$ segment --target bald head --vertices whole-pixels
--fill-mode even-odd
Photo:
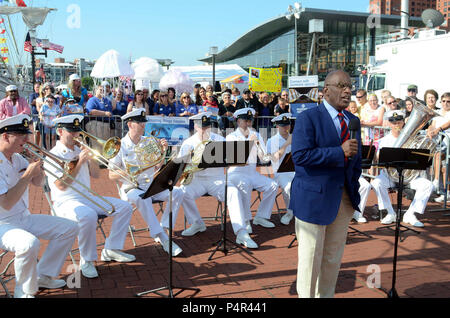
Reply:
[[[328,74],[325,80],[325,86],[323,90],[325,100],[338,111],[342,111],[348,107],[351,100],[351,90],[352,86],[351,79],[348,73],[341,70],[337,70],[332,72]]]

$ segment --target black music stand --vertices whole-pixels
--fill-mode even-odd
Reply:
[[[404,184],[404,180],[403,171],[407,169],[410,170],[426,170],[431,165],[430,156],[430,151],[427,149],[414,149],[392,148],[382,148],[380,151],[378,166],[388,168],[394,168],[397,170],[399,178],[398,194],[397,199],[397,211],[395,227],[394,257],[393,260],[393,271],[392,286],[391,290],[387,292],[388,298],[397,298],[399,297],[395,288],[396,278],[397,254],[399,237],[400,235],[400,226],[419,234],[421,233],[400,224],[401,223],[402,201],[402,195]]]
[[[145,193],[140,195],[141,199],[145,199],[169,189],[169,268],[169,277],[168,286],[166,286],[136,294],[136,296],[142,296],[150,293],[154,293],[167,298],[173,298],[185,290],[191,290],[195,291],[194,295],[201,291],[197,288],[177,287],[172,285],[172,229],[173,225],[172,214],[172,193],[174,185],[177,183],[187,163],[187,161],[190,155],[172,160],[171,160],[162,167],[156,175],[152,183]],[[158,292],[166,289],[169,291],[168,297]],[[173,293],[174,288],[181,289],[177,293]]]
[[[206,145],[202,156],[202,160],[198,166],[200,168],[225,168],[225,183],[224,206],[224,211],[222,214],[222,224],[223,234],[220,240],[213,244],[217,246],[207,260],[211,260],[215,253],[223,246],[222,252],[226,255],[228,254],[228,250],[226,247],[226,242],[228,242],[232,245],[245,251],[246,253],[251,254],[252,253],[226,237],[227,204],[228,184],[228,169],[230,166],[245,165],[249,156],[253,145],[253,141],[212,141]]]

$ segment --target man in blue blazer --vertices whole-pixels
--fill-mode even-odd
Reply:
[[[296,218],[296,232],[298,243],[298,259],[297,290],[299,297],[333,297],[347,236],[348,226],[355,210],[359,211],[358,207],[360,200],[358,180],[361,174],[361,145],[360,130],[357,131],[355,139],[351,139],[348,127],[350,120],[356,117],[343,109],[348,107],[351,97],[351,79],[347,73],[339,70],[329,73],[325,81],[323,104],[303,112],[297,118],[292,141],[292,154],[296,172],[292,183],[290,209],[292,209]]]

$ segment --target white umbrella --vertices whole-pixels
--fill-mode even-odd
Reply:
[[[193,93],[194,82],[191,79],[188,74],[182,72],[177,70],[168,70],[162,78],[159,84],[160,89],[165,90],[171,87],[174,88],[177,93],[177,95],[183,92]]]
[[[147,57],[142,57],[135,61],[132,65],[132,67],[135,73],[134,78],[135,79],[143,80],[147,80],[151,82],[159,82],[164,75],[163,67],[155,60]]]
[[[95,64],[91,73],[91,77],[96,78],[112,78],[124,76],[125,77],[134,77],[134,71],[127,59],[121,56],[117,51],[113,50],[109,50],[100,57]]]

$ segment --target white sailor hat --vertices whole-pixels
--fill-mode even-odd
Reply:
[[[275,125],[282,126],[287,126],[291,124],[292,115],[289,113],[284,113],[276,117],[271,120]]]
[[[81,80],[80,76],[77,74],[72,74],[71,76],[70,74],[69,81],[70,82],[76,80]]]
[[[147,122],[146,113],[145,109],[143,108],[139,108],[132,111],[121,117],[122,121],[126,122],[127,121],[143,122]]]
[[[30,116],[26,114],[20,114],[15,116],[9,117],[1,121],[0,122],[0,134],[5,133],[13,132],[21,134],[31,134],[30,128],[30,124],[32,120]]]
[[[198,123],[200,127],[200,122],[201,120],[201,125],[202,127],[206,127],[211,126],[211,119],[212,113],[210,112],[202,112],[198,114],[190,117],[189,119],[194,121],[194,123]]]
[[[234,112],[234,117],[238,119],[241,119],[252,120],[256,113],[254,109],[252,108],[243,108]]]
[[[83,121],[84,117],[83,115],[67,115],[69,116],[65,116],[54,119],[53,122],[56,128],[63,128],[71,132],[78,132],[82,130],[81,127],[81,122]]]
[[[14,91],[18,90],[17,86],[15,85],[10,85],[8,86],[7,86],[5,90],[6,90],[6,92]]]
[[[405,112],[401,110],[390,110],[387,114],[386,116],[389,121],[392,122],[400,121],[405,119]]]

